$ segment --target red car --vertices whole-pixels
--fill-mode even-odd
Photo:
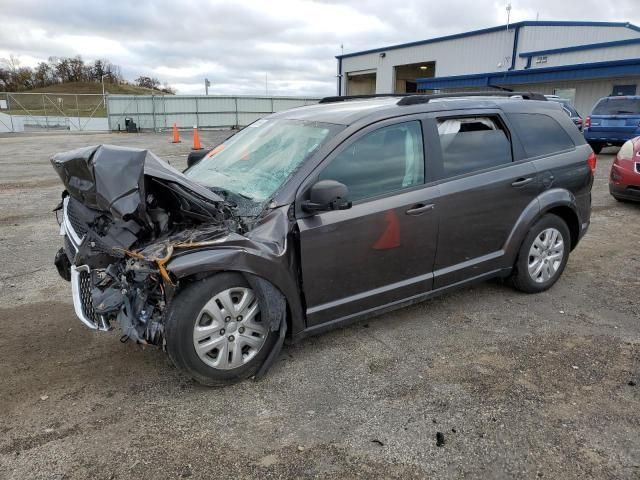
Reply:
[[[609,189],[612,196],[617,200],[622,201],[627,200],[640,201],[640,136],[632,139],[623,144],[618,153],[612,165],[610,174]]]

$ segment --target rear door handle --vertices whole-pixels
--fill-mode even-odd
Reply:
[[[526,178],[519,178],[515,181],[511,183],[511,186],[517,188],[522,187],[532,182],[534,179],[533,177],[530,177]]]
[[[433,209],[435,205],[433,204],[424,204],[420,203],[409,209],[404,212],[408,215],[417,216],[427,212]]]

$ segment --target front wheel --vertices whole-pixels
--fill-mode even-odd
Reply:
[[[255,375],[278,338],[263,321],[259,299],[244,277],[240,273],[226,272],[193,283],[184,288],[172,301],[166,322],[167,352],[175,365],[200,383],[209,386],[219,386],[237,382]]]
[[[567,263],[571,243],[570,232],[564,220],[554,214],[547,214],[533,225],[522,244],[510,279],[513,286],[519,290],[528,293],[537,293],[549,289],[560,277]]]

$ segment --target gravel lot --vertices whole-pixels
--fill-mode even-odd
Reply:
[[[268,377],[222,389],[205,389],[180,376],[160,350],[119,343],[117,333],[94,333],[83,327],[73,314],[69,285],[58,277],[52,262],[60,241],[53,210],[62,187],[47,159],[52,153],[89,144],[109,143],[150,148],[179,168],[185,166],[190,139],[174,146],[165,135],[66,135],[0,136],[0,473],[1,479],[151,478],[532,478],[640,478],[640,385],[640,275],[640,205],[619,204],[608,195],[607,176],[613,156],[606,153],[599,156],[591,230],[570,258],[564,276],[552,290],[538,295],[524,295],[492,281],[286,347]],[[202,132],[204,144],[216,144],[230,132]],[[436,432],[444,434],[444,446],[436,446]]]

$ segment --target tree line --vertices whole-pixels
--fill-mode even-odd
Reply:
[[[0,91],[16,92],[40,88],[62,83],[73,82],[92,82],[101,83],[103,79],[107,83],[129,83],[123,77],[119,66],[105,59],[98,59],[91,62],[85,62],[81,56],[69,57],[49,57],[48,61],[39,63],[34,67],[21,66],[17,57],[12,56],[0,59]],[[134,85],[153,89],[172,94],[176,92],[166,84],[163,87],[157,78],[141,76],[135,80]]]

